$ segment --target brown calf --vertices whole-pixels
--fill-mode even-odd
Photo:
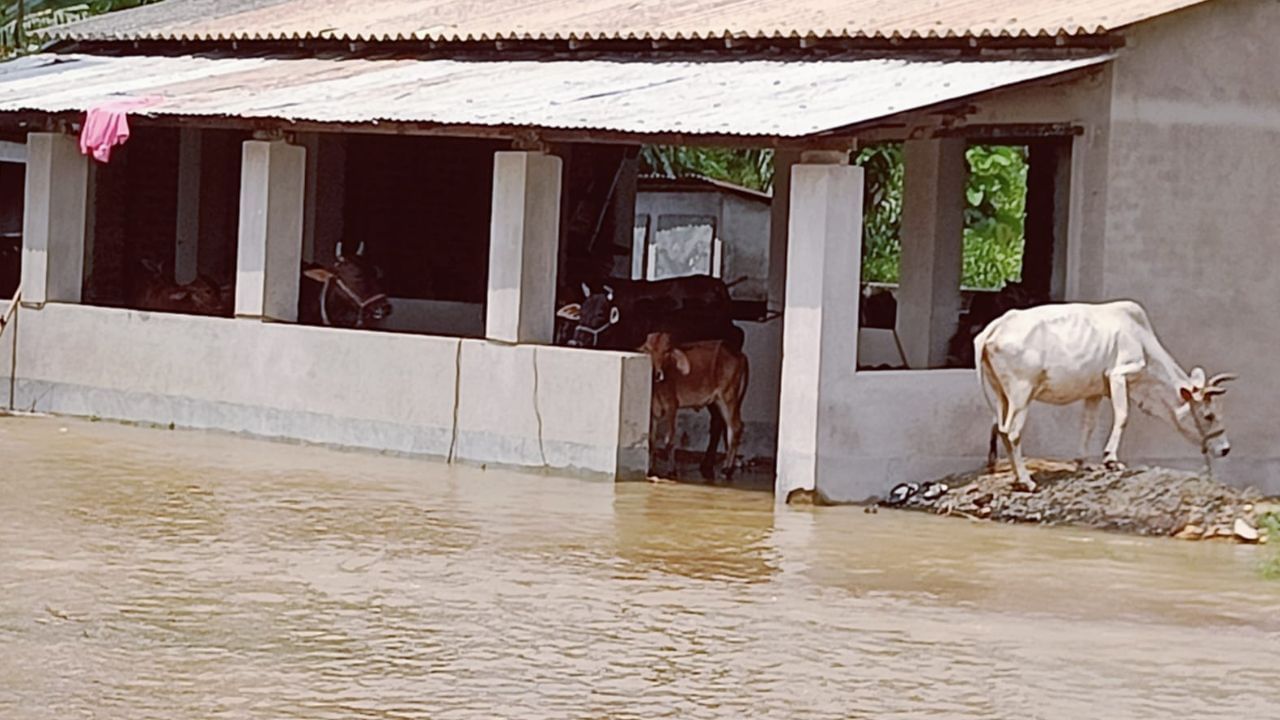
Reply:
[[[649,335],[640,351],[650,356],[653,368],[650,435],[654,448],[659,450],[667,466],[674,471],[673,455],[677,413],[680,408],[708,409],[712,418],[709,442],[701,467],[704,478],[714,479],[714,459],[722,431],[726,436],[726,454],[721,472],[727,477],[732,476],[742,432],[741,406],[748,384],[749,368],[746,356],[729,348],[721,341],[708,341],[673,347],[668,333],[654,333]]]
[[[231,286],[221,287],[205,275],[200,275],[190,283],[178,284],[166,278],[160,265],[143,262],[149,274],[142,289],[135,298],[134,306],[143,310],[182,313],[186,314],[231,316],[233,298]]]

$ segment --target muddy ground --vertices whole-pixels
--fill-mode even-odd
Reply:
[[[1005,462],[992,473],[984,471],[941,478],[951,489],[931,501],[919,492],[900,504],[903,508],[993,521],[1081,526],[1148,536],[1167,536],[1188,539],[1233,539],[1243,542],[1267,542],[1266,534],[1257,530],[1262,514],[1280,510],[1279,500],[1263,498],[1256,490],[1231,488],[1201,474],[1161,468],[1136,468],[1114,471],[1098,467],[1079,469],[1073,464],[1033,461],[1029,462],[1038,486],[1034,493],[1013,489],[1013,475]]]

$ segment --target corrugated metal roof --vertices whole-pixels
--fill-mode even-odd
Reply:
[[[899,59],[702,61],[531,61],[300,59],[187,56],[104,56],[45,54],[0,63],[0,111],[82,111],[121,95],[161,97],[160,102],[142,112],[149,115],[226,116],[334,123],[405,122],[476,126],[594,129],[643,134],[664,133],[801,137],[1102,63],[1107,57],[1046,60],[916,61]]]
[[[772,202],[772,194],[726,181],[699,174],[691,174],[674,177],[652,174],[644,174],[637,178],[639,192],[726,192],[742,196],[752,200],[768,204]]]
[[[1009,37],[1100,34],[1205,1],[1199,0],[832,0],[674,0],[638,2],[634,0],[487,0],[478,3],[449,0],[170,0],[75,23],[50,31],[53,36],[76,39],[272,39],[331,38],[358,40],[420,39],[442,41],[525,39],[698,39],[736,37],[838,36],[884,38]]]

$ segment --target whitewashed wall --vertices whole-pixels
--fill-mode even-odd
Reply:
[[[262,436],[450,458],[470,462],[574,471],[625,478],[642,476],[646,472],[650,369],[642,355],[488,343],[484,341],[310,327],[49,303],[41,310],[20,309],[16,405],[21,409],[247,433]],[[0,369],[7,392],[8,362]]]

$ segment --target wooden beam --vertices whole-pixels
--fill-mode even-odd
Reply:
[[[853,135],[793,137],[674,133],[639,133],[603,130],[543,129],[518,126],[443,125],[435,123],[374,121],[361,123],[297,121],[267,118],[249,118],[218,116],[152,116],[130,115],[130,124],[139,127],[167,127],[239,130],[274,137],[311,132],[499,139],[527,143],[534,140],[541,143],[586,143],[639,145],[643,144],[759,148],[784,148],[826,150],[851,150],[857,143]],[[77,132],[82,113],[41,114],[24,112],[20,113],[0,113],[0,125],[19,126],[26,130],[65,127]]]

